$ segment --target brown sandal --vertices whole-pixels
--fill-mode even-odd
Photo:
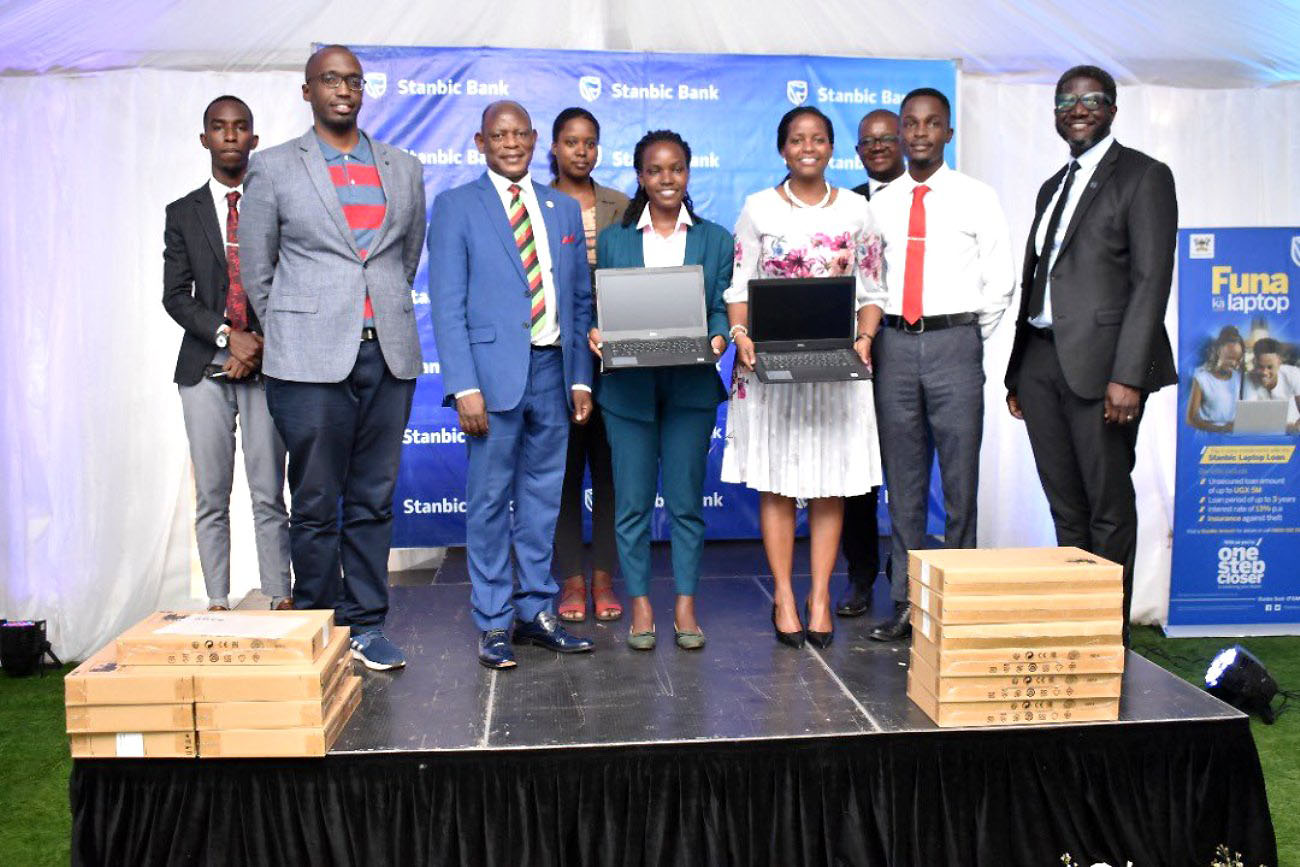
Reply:
[[[593,602],[593,607],[596,619],[600,621],[611,621],[620,619],[623,613],[623,608],[613,591],[612,585],[597,585],[593,584],[592,590]]]
[[[575,576],[564,580],[561,590],[560,599],[556,611],[559,619],[568,622],[583,622],[586,618],[586,588],[585,579],[581,576]]]

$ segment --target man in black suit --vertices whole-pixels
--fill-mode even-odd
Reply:
[[[173,379],[179,388],[194,468],[196,495],[196,538],[211,611],[229,608],[229,499],[233,480],[236,422],[241,430],[246,472],[252,497],[261,586],[274,608],[293,608],[290,596],[288,521],[283,495],[285,448],[268,412],[260,372],[263,338],[258,320],[244,293],[239,266],[237,235],[242,184],[251,151],[257,146],[251,110],[240,98],[227,95],[211,101],[204,113],[200,143],[210,154],[211,178],[199,188],[166,207],[163,306],[185,330]]]
[[[1138,426],[1147,394],[1176,381],[1175,365],[1163,320],[1170,292],[1177,227],[1177,207],[1173,177],[1168,166],[1115,141],[1110,129],[1117,109],[1114,78],[1095,66],[1070,68],[1057,82],[1055,128],[1069,146],[1071,161],[1040,187],[1022,275],[1022,299],[1005,381],[1009,411],[1024,420],[1061,546],[1074,545],[1124,565],[1124,637],[1127,644],[1137,530],[1135,495],[1131,479]]]
[[[871,589],[880,570],[878,508],[879,486],[864,494],[844,499],[844,532],[841,539],[843,553],[847,563],[848,585],[836,608],[836,615],[848,617],[859,616],[870,610]],[[868,199],[904,173],[905,169],[899,131],[899,119],[896,113],[887,109],[877,109],[862,117],[858,130],[857,153],[869,179],[852,190]]]

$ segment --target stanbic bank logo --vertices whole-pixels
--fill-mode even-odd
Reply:
[[[804,80],[788,80],[786,94],[787,98],[793,105],[798,106],[804,103],[808,95],[808,83]]]
[[[1300,269],[1300,235],[1292,237],[1290,245],[1290,256],[1293,263]]]
[[[589,102],[594,101],[600,97],[602,89],[602,81],[598,76],[592,75],[581,76],[578,82],[580,95],[585,100]]]
[[[364,88],[366,96],[373,99],[377,99],[383,96],[387,88],[387,80],[386,73],[382,72],[370,72],[364,74]]]

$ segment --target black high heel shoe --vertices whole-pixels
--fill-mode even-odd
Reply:
[[[807,642],[819,649],[825,650],[832,644],[834,635],[834,630],[822,632],[813,630],[809,628],[805,630]],[[810,623],[811,619],[809,613],[809,605],[805,602],[804,621]]]
[[[782,632],[777,625],[776,616],[777,607],[773,602],[771,617],[773,627],[777,641],[788,646],[798,649],[803,647],[805,642],[805,634],[803,630],[792,632]]]

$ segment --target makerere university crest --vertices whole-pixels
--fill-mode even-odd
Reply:
[[[371,72],[364,75],[364,89],[367,96],[373,99],[377,99],[383,96],[387,88],[387,77],[385,72]]]
[[[793,105],[798,106],[804,103],[808,95],[808,83],[804,80],[789,80],[787,83],[786,95],[788,99]]]
[[[594,101],[600,97],[602,88],[602,81],[598,76],[592,75],[585,75],[580,78],[578,83],[579,87],[579,92],[583,99],[589,102]]]

